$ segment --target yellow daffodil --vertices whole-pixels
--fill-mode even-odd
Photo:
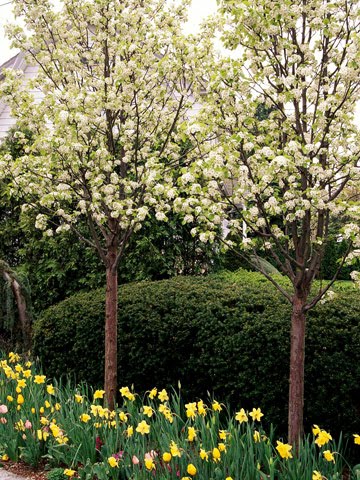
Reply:
[[[158,397],[161,402],[164,402],[169,400],[169,397],[165,389],[164,389],[158,393]]]
[[[197,408],[199,415],[204,416],[206,415],[206,408],[202,400],[201,400],[197,402]]]
[[[140,422],[136,428],[136,432],[140,433],[142,435],[148,434],[150,431],[150,425],[144,420],[141,422]]]
[[[50,385],[47,385],[47,393],[50,395],[54,395],[55,393],[55,389],[53,385],[52,384],[48,384]]]
[[[146,414],[149,418],[152,417],[152,416],[154,412],[152,408],[153,407],[148,406],[144,405],[146,406],[143,406],[143,412],[145,416]]]
[[[323,478],[323,477],[319,471],[314,470],[312,476],[312,480],[322,480]]]
[[[25,388],[26,386],[26,380],[24,379],[19,379],[17,383],[17,387],[21,388]]]
[[[20,356],[17,354],[13,352],[9,352],[8,356],[9,358],[9,362],[11,363],[15,363],[19,361],[20,360]]]
[[[75,394],[74,397],[76,402],[79,403],[83,403],[84,399],[82,395],[78,394]]]
[[[56,438],[56,442],[61,445],[67,444],[69,440],[69,438],[65,436],[62,435]]]
[[[259,432],[256,429],[253,434],[253,438],[255,442],[255,443],[259,443],[261,441],[261,437]]]
[[[260,408],[255,409],[254,407],[252,411],[249,414],[252,418],[253,421],[261,421],[261,417],[265,414],[262,413]]]
[[[246,414],[244,409],[242,407],[240,411],[236,413],[235,418],[240,424],[246,422],[248,422],[248,418]]]
[[[191,463],[189,465],[188,463],[187,469],[187,473],[192,476],[195,476],[197,472],[197,470],[195,466]]]
[[[353,434],[354,439],[354,443],[358,445],[360,445],[360,435],[356,434]]]
[[[123,387],[119,389],[122,396],[130,400],[130,401],[134,401],[135,399],[135,395],[130,391],[128,387]]]
[[[60,436],[61,431],[60,429],[56,424],[52,423],[50,425],[50,429],[54,438],[56,438]]]
[[[292,455],[291,451],[292,447],[291,445],[282,443],[281,441],[277,441],[277,445],[276,449],[281,457],[281,458],[286,459],[293,458]]]
[[[126,430],[126,434],[129,439],[133,434],[134,432],[133,426],[128,426]]]
[[[222,409],[222,408],[218,401],[214,400],[212,404],[212,408],[216,413],[216,411],[220,412]]]
[[[199,455],[202,460],[208,461],[208,454],[205,450],[201,448],[199,454]]]
[[[187,418],[191,418],[192,419],[196,417],[197,411],[197,407],[196,402],[192,402],[192,403],[185,404],[186,412],[186,414]]]
[[[334,462],[335,464],[335,460],[334,455],[330,450],[327,450],[323,452],[323,455],[325,459],[329,462]]]
[[[196,436],[196,431],[194,427],[188,427],[188,440],[189,442],[193,442],[195,440]]]
[[[38,384],[42,384],[45,383],[46,379],[46,376],[44,375],[35,375],[34,379],[34,383]]]
[[[15,423],[15,429],[19,431],[24,431],[25,429],[24,423],[23,420],[20,419],[19,421]]]
[[[320,447],[324,446],[326,444],[331,440],[332,440],[332,436],[327,432],[325,430],[321,430],[317,435],[317,438],[315,439],[315,443]]]
[[[149,397],[150,399],[154,399],[156,397],[157,393],[157,388],[153,388],[149,393]]]
[[[19,394],[17,397],[17,403],[18,405],[22,405],[24,402],[24,398],[22,394]]]
[[[167,463],[171,461],[172,456],[171,453],[167,452],[164,452],[162,456],[163,461]]]
[[[150,471],[156,469],[155,464],[152,458],[146,458],[144,461],[146,469]]]
[[[45,417],[41,417],[40,419],[40,423],[43,425],[47,425],[49,424],[49,420]]]
[[[88,423],[91,418],[90,414],[84,413],[80,415],[80,420],[84,423]]]
[[[118,415],[119,415],[119,417],[120,421],[126,423],[128,419],[128,417],[126,413],[122,411],[120,411]]]
[[[170,446],[170,451],[172,456],[175,457],[181,457],[181,452],[178,447],[176,443],[173,441],[171,441]]]
[[[173,423],[173,416],[170,409],[164,404],[160,404],[158,409],[160,413],[162,413],[167,420],[171,423]]]
[[[42,441],[46,441],[49,436],[49,433],[47,431],[43,431],[39,429],[38,431],[37,429],[37,437],[39,441],[44,440]]]
[[[118,467],[118,461],[112,456],[108,458],[108,463],[110,466],[110,467],[114,468]]]
[[[216,462],[220,462],[221,458],[221,454],[219,449],[217,448],[213,448],[212,453],[212,457],[215,463]]]
[[[218,443],[218,448],[220,452],[226,452],[226,446],[223,442],[219,442],[221,443]]]
[[[65,469],[63,473],[65,473],[63,474],[69,477],[73,477],[75,475],[76,471],[72,469]]]
[[[105,392],[104,390],[96,390],[94,393],[94,397],[93,395],[94,400],[99,399],[103,399]]]
[[[314,424],[312,428],[312,432],[316,437],[320,432],[321,430],[319,426],[315,424]]]

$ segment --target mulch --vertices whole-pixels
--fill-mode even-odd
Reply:
[[[1,461],[1,468],[11,473],[19,475],[26,478],[30,480],[47,480],[47,475],[48,471],[44,469],[45,465],[40,465],[35,468],[20,461],[18,462],[13,462],[10,460],[6,461]]]

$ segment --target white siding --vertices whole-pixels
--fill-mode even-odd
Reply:
[[[11,117],[10,113],[10,109],[8,106],[4,106],[6,107],[0,108],[0,140],[5,137],[8,131],[11,127],[15,125],[15,120]]]
[[[16,120],[11,117],[10,110],[8,106],[3,103],[0,103],[0,140],[6,137],[7,133],[11,127],[15,126]],[[26,82],[35,76],[38,68],[38,66],[26,65],[20,53],[19,57],[15,57],[15,61],[13,65],[14,68],[21,69],[24,71],[24,82],[26,85]],[[32,93],[36,101],[39,102],[43,96],[40,90],[31,90],[30,93]],[[7,67],[11,67],[10,65],[6,65]]]

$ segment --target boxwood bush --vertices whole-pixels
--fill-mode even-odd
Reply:
[[[245,271],[242,275],[204,278],[182,277],[156,282],[144,282],[122,286],[119,291],[119,386],[132,384],[138,393],[154,387],[177,387],[180,380],[183,398],[206,397],[208,391],[222,401],[226,400],[235,408],[261,406],[268,420],[277,425],[280,433],[286,430],[287,412],[289,356],[290,306],[261,275]],[[329,303],[319,305],[309,314],[307,328],[306,363],[305,421],[308,430],[313,422],[335,432],[360,432],[360,302],[358,291],[347,289]],[[45,311],[37,321],[34,328],[34,353],[40,358],[48,376],[72,375],[77,382],[86,381],[95,386],[101,386],[103,375],[104,289],[78,294]]]

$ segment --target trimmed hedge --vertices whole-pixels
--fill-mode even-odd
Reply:
[[[286,431],[288,389],[290,306],[261,275],[246,272],[240,276],[210,277],[179,277],[169,280],[124,285],[119,291],[119,385],[133,385],[138,393],[154,387],[177,387],[180,380],[184,398],[206,397],[209,390],[217,399],[229,401],[234,408],[261,406],[268,420],[278,426],[279,432]],[[324,305],[318,305],[309,315],[307,332],[306,363],[305,422],[308,430],[313,422],[332,431],[360,432],[360,299],[357,291],[339,292],[335,300]],[[34,325],[34,353],[39,356],[48,376],[74,375],[77,381],[86,381],[95,386],[102,386],[103,370],[104,290],[97,290],[90,293],[77,294],[44,312]]]

